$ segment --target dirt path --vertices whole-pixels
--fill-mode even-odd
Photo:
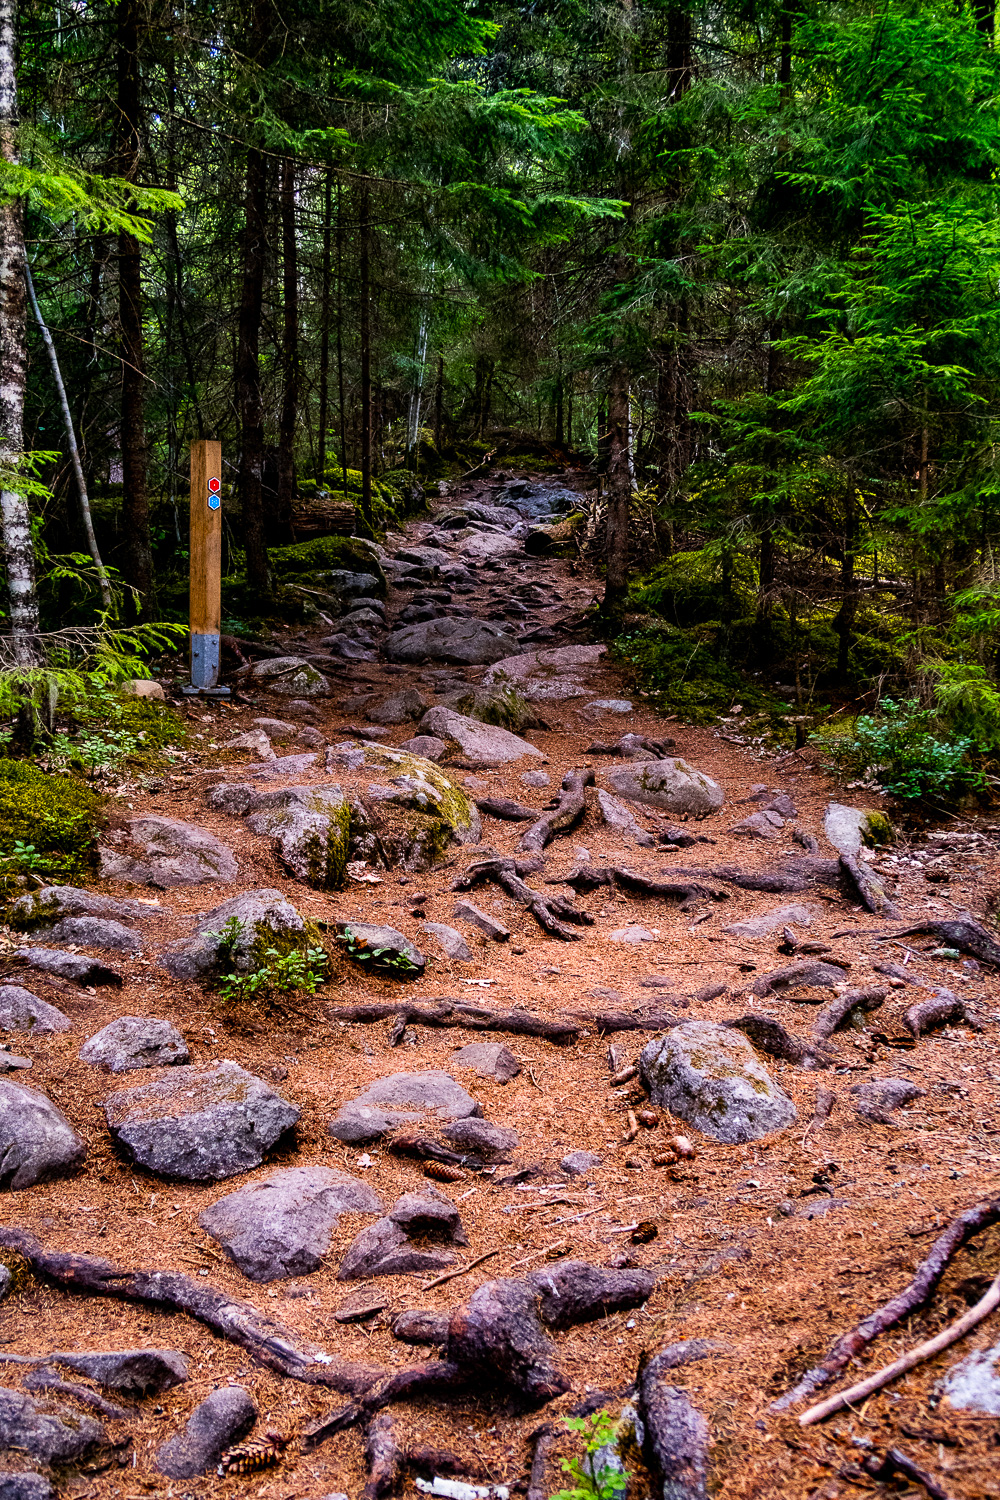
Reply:
[[[318,891],[290,877],[267,839],[204,800],[215,771],[254,763],[211,748],[263,716],[287,716],[277,696],[191,710],[194,752],[155,796],[131,797],[129,807],[199,824],[232,848],[240,871],[234,882],[137,893],[160,902],[141,923],[143,952],[110,957],[124,979],[121,989],[24,982],[70,1017],[70,1031],[8,1040],[34,1064],[26,1080],[60,1107],[87,1144],[86,1164],[71,1176],[7,1194],[4,1224],[32,1230],[46,1245],[139,1267],[175,1269],[260,1308],[336,1359],[398,1370],[430,1354],[393,1338],[392,1321],[404,1309],[449,1310],[481,1283],[575,1260],[656,1271],[656,1289],[644,1305],[555,1333],[556,1360],[571,1389],[533,1416],[483,1388],[392,1407],[397,1434],[406,1444],[448,1448],[464,1457],[460,1478],[511,1484],[527,1476],[530,1431],[600,1390],[616,1412],[643,1356],[679,1340],[714,1339],[716,1350],[673,1377],[710,1424],[712,1491],[729,1496],[847,1495],[865,1444],[901,1446],[957,1497],[996,1494],[995,1421],[935,1404],[934,1384],[958,1358],[996,1342],[995,1324],[847,1416],[806,1433],[768,1406],[847,1329],[900,1288],[950,1216],[996,1189],[1000,1136],[995,976],[923,937],[886,949],[872,937],[886,928],[835,885],[818,883],[799,894],[766,894],[708,878],[726,897],[687,905],[600,888],[577,895],[559,880],[578,865],[619,866],[667,880],[678,867],[787,867],[794,826],[833,858],[822,829],[831,786],[805,758],[760,756],[712,731],[664,723],[602,662],[572,672],[582,696],[535,704],[546,725],[526,732],[545,760],[447,773],[477,798],[507,797],[543,810],[568,770],[626,765],[587,748],[625,733],[677,740],[674,751],[725,789],[725,805],[699,822],[632,805],[639,824],[655,838],[669,826],[708,840],[686,848],[640,847],[600,819],[593,790],[583,820],[547,847],[545,868],[526,877],[540,892],[568,896],[593,918],[572,943],[546,936],[522,905],[491,883],[468,895],[512,935],[498,944],[455,915],[454,880],[491,850],[515,856],[526,826],[484,816],[481,845],[451,848],[443,866],[409,874],[371,868],[341,892]],[[368,1476],[356,1426],[305,1452],[297,1437],[342,1397],[275,1375],[189,1318],[28,1282],[0,1305],[3,1356],[61,1349],[166,1347],[189,1355],[189,1379],[106,1424],[121,1457],[59,1484],[73,1498],[228,1493],[274,1497],[361,1496]],[[467,1237],[455,1265],[492,1253],[479,1269],[426,1292],[416,1274],[338,1282],[340,1259],[371,1216],[343,1214],[319,1271],[258,1286],[246,1278],[197,1222],[207,1205],[280,1167],[326,1165],[365,1179],[387,1204],[428,1184],[419,1161],[332,1139],[327,1126],[341,1105],[387,1073],[448,1070],[479,1102],[486,1121],[515,1129],[520,1143],[497,1171],[434,1184],[457,1205]],[[595,1017],[668,1011],[679,1022],[767,1015],[804,1037],[833,989],[762,998],[751,991],[762,975],[788,962],[780,929],[758,939],[724,931],[793,901],[816,909],[796,937],[827,946],[851,986],[884,985],[888,998],[862,1029],[837,1033],[835,1065],[819,1070],[761,1057],[798,1112],[791,1127],[743,1145],[724,1145],[692,1130],[696,1159],[667,1164],[670,1117],[629,1141],[629,1114],[645,1097],[609,1080],[658,1030],[600,1035]],[[141,1071],[112,1078],[78,1060],[82,1041],[120,1015],[169,1018],[184,1034],[195,1066],[232,1058],[302,1110],[298,1126],[255,1171],[208,1183],[174,1182],[130,1164],[109,1137],[101,1104],[110,1092],[148,1081]],[[307,918],[384,924],[403,932],[429,959],[417,984],[370,977],[342,957],[316,997],[227,1008],[210,989],[166,975],[156,955],[190,928],[190,918],[238,892],[277,888]],[[521,651],[571,644],[597,584],[571,563],[510,553],[471,563],[473,590],[427,604],[518,628]],[[243,1385],[259,1407],[256,1435],[270,1427],[295,1438],[276,1472],[170,1481],[155,1469],[154,1455],[212,1389]],[[880,862],[909,922],[984,909],[996,860],[995,829],[976,839],[939,840]],[[371,701],[412,686],[431,704],[443,689],[481,681],[487,669],[331,660],[322,629],[286,644],[329,670],[335,691],[302,720],[328,744],[346,741]],[[565,1046],[539,1038],[410,1025],[391,1047],[392,1019],[357,1025],[337,1018],[343,1007],[373,999],[423,1002],[440,996],[549,1018],[576,1017],[583,1034]],[[1000,1231],[990,1230],[959,1255],[929,1309],[875,1345],[872,1368],[966,1308],[962,1284],[1000,1270]],[[905,973],[973,1000],[986,1029],[947,1026],[904,1048],[902,1014],[920,992],[872,966],[905,960]],[[884,1077],[913,1082],[923,1092],[888,1124],[861,1117],[849,1090]],[[521,1070],[506,1084],[451,1063],[455,1049],[482,1039],[506,1043]],[[796,812],[767,840],[728,831],[764,804],[748,800],[761,785],[791,797]],[[429,921],[460,929],[472,957],[452,961],[422,925]],[[339,1322],[336,1312],[361,1286],[385,1304],[360,1322]],[[453,492],[437,509],[497,501],[500,481]],[[443,539],[433,521],[413,524],[389,552]],[[419,595],[435,588],[391,588],[390,625]],[[557,1458],[574,1447],[563,1438],[553,1448],[543,1495],[562,1487]],[[809,1127],[820,1090],[836,1095],[828,1123]],[[600,1161],[575,1177],[559,1163],[582,1150]],[[595,700],[633,699],[627,714],[587,708]],[[413,722],[389,730],[382,743],[401,744],[417,731]],[[320,759],[296,782],[328,782]],[[547,772],[548,788],[524,784],[525,769]],[[634,1244],[632,1226],[648,1223],[656,1236]],[[3,1380],[20,1390],[23,1366],[10,1365]],[[636,943],[612,937],[633,926],[648,934]]]

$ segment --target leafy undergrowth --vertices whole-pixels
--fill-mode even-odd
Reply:
[[[97,863],[97,836],[101,820],[102,800],[100,794],[69,775],[51,775],[28,761],[0,760],[0,884],[7,893],[18,876],[29,872],[47,881],[78,882],[93,874]]]

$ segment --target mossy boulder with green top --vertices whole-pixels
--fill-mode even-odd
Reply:
[[[347,791],[350,807],[350,850],[352,857],[375,864],[412,871],[426,870],[443,859],[452,846],[479,843],[482,823],[475,805],[433,762],[410,752],[362,741],[330,746],[326,763],[348,772],[361,772]]]

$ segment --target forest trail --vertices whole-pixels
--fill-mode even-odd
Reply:
[[[961,823],[953,835],[898,848],[875,862],[902,917],[898,924],[865,911],[842,884],[823,815],[830,801],[852,800],[803,757],[740,745],[738,717],[716,730],[665,722],[633,694],[584,634],[583,615],[598,589],[585,567],[564,558],[527,557],[521,524],[477,520],[448,529],[456,509],[527,504],[554,482],[513,475],[453,487],[433,513],[389,540],[388,634],[435,619],[471,619],[502,627],[515,654],[560,651],[519,681],[542,723],[523,731],[536,753],[496,766],[452,747],[440,768],[477,801],[508,799],[544,814],[568,772],[592,770],[583,816],[543,852],[521,844],[529,825],[483,814],[478,842],[454,845],[425,871],[354,865],[344,891],[319,890],[290,875],[271,838],[237,815],[285,788],[356,784],[363,773],[345,749],[382,730],[381,744],[397,746],[423,732],[415,718],[377,725],[379,706],[390,694],[430,707],[482,684],[489,666],[385,660],[386,632],[374,607],[354,626],[290,633],[281,649],[318,667],[333,685],[299,709],[246,681],[233,704],[196,704],[189,758],[121,814],[171,818],[202,828],[235,857],[237,876],[143,891],[113,879],[99,885],[113,901],[140,898],[121,924],[140,935],[125,952],[49,938],[47,946],[100,959],[122,978],[88,986],[32,968],[15,950],[26,941],[8,930],[7,976],[64,1013],[71,1027],[10,1037],[31,1072],[11,1075],[47,1095],[87,1147],[80,1169],[6,1198],[5,1226],[32,1232],[46,1249],[177,1273],[255,1307],[325,1354],[301,1380],[268,1367],[246,1347],[185,1316],[28,1278],[0,1305],[1,1360],[56,1350],[179,1349],[188,1359],[187,1379],[103,1416],[112,1462],[86,1465],[64,1491],[76,1500],[170,1493],[172,1463],[186,1495],[249,1493],[275,1499],[412,1493],[413,1475],[525,1487],[538,1500],[563,1486],[559,1457],[579,1452],[577,1439],[555,1430],[528,1485],[538,1426],[599,1399],[617,1417],[643,1357],[685,1340],[685,1364],[669,1377],[708,1425],[672,1495],[703,1495],[702,1447],[712,1493],[835,1499],[873,1446],[897,1446],[957,1497],[995,1494],[996,1453],[989,1422],[935,1399],[935,1382],[997,1329],[984,1328],[856,1412],[804,1432],[770,1406],[838,1337],[906,1284],[938,1232],[962,1209],[996,1192],[1000,1140],[997,977],[932,934],[882,945],[876,935],[964,910],[983,917],[1000,831]],[[252,1169],[186,1182],[135,1164],[125,1146],[143,1134],[143,1101],[112,1141],[102,1103],[155,1078],[169,1085],[185,1070],[109,1074],[79,1059],[83,1041],[122,1015],[170,1021],[182,1034],[197,1069],[231,1059],[299,1114]],[[314,994],[225,1003],[212,988],[164,971],[158,956],[184,943],[195,916],[240,895],[280,892],[333,943],[336,925],[374,923],[398,931],[427,958],[417,981],[373,975],[336,950],[330,981]],[[782,1128],[743,1143],[720,1142],[654,1106],[627,1071],[651,1040],[684,1023],[744,1019],[770,1081],[757,1089],[782,1113]],[[305,1435],[374,1378],[435,1357],[444,1336],[442,1318],[484,1283],[583,1262],[646,1275],[606,1290],[612,1310],[557,1314],[547,1333],[526,1312],[511,1322],[473,1310],[447,1336],[453,1387],[389,1405],[310,1444]],[[336,1169],[357,1181],[327,1224],[329,1247],[313,1271],[302,1245],[293,1271],[268,1282],[247,1277],[221,1247],[237,1232],[198,1217],[221,1199],[284,1169]],[[388,1150],[389,1138],[344,1128],[339,1140],[328,1125],[362,1091],[393,1074],[448,1073],[461,1088],[441,1098],[461,1126],[463,1089],[479,1110],[460,1130],[419,1129],[439,1143],[430,1183],[417,1145],[409,1156]],[[214,1388],[243,1387],[258,1410],[252,1438],[274,1429],[290,1440],[274,1473],[217,1476],[156,1455]],[[591,749],[627,735],[674,741],[662,754],[681,757],[725,792],[725,803],[706,817],[630,802],[631,832],[600,815],[627,758]],[[864,1368],[874,1368],[965,1310],[968,1288],[1000,1265],[1000,1229],[988,1229],[958,1255],[926,1312],[875,1344]],[[306,1197],[252,1223],[247,1260],[280,1256],[282,1235],[323,1238]],[[903,1015],[945,985],[967,1005],[976,1028],[958,1020],[913,1040]],[[818,1040],[817,1020],[844,989],[883,990],[855,1026]],[[510,891],[517,879],[586,915],[556,937]],[[269,716],[278,757],[315,755],[283,767],[219,746]],[[406,1233],[401,1197],[434,1188],[454,1206],[439,1205]],[[688,889],[645,896],[599,872],[614,868]],[[784,873],[786,889],[768,892],[734,884],[731,871]],[[461,1004],[500,1013],[500,1030],[458,1025]],[[565,1025],[563,1040],[522,1033],[526,1016]],[[501,927],[500,942],[461,913],[464,900]],[[8,1364],[4,1382],[31,1391],[32,1367]],[[310,1383],[316,1372],[352,1368],[337,1390]],[[772,1055],[781,1029],[798,1045],[798,1063]],[[478,863],[496,875],[457,892],[454,883]],[[804,968],[776,992],[764,976],[795,962]],[[388,1002],[393,1014],[345,1019],[352,1007]],[[253,1412],[239,1409],[225,1430],[235,1441]],[[373,1275],[414,1255],[419,1272]],[[535,1380],[536,1410],[512,1398]],[[229,1146],[241,1135],[230,1116],[218,1132]],[[470,957],[448,957],[451,929]],[[504,1045],[456,1060],[473,1043]],[[356,1279],[337,1280],[349,1251]]]

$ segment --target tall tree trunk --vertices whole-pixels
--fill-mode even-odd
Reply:
[[[434,427],[434,441],[435,451],[440,454],[443,442],[444,400],[444,384],[445,364],[443,354],[438,354],[437,375],[435,388]]]
[[[374,523],[372,497],[372,393],[371,370],[370,277],[370,246],[369,191],[366,183],[360,190],[359,239],[360,299],[361,449],[361,500],[358,524],[362,534],[370,538],[374,537]]]
[[[853,485],[849,485],[844,504],[845,510],[843,553],[841,572],[841,605],[833,624],[839,638],[837,672],[841,681],[847,681],[850,649],[853,642],[854,626],[858,605],[856,583],[857,509],[856,496]]]
[[[23,445],[23,409],[26,372],[25,347],[25,259],[21,199],[0,199],[0,468],[8,475],[16,473],[21,465]],[[27,501],[24,496],[9,488],[0,489],[0,516],[8,593],[12,652],[16,664],[27,667],[38,664],[40,657],[38,638],[39,623],[35,576],[35,563]],[[17,0],[0,0],[0,156],[7,163],[15,163],[18,114],[17,81]]]
[[[627,369],[617,362],[611,369],[607,395],[609,456],[607,482],[606,565],[606,585],[600,613],[609,627],[619,627],[623,617],[628,584],[629,536],[632,487],[632,471],[630,445],[629,381]]]
[[[321,301],[321,331],[319,377],[319,428],[317,448],[316,481],[318,488],[325,487],[329,390],[330,319],[331,255],[332,187],[331,174],[328,169],[324,175],[324,202]]]
[[[123,481],[122,522],[125,539],[123,574],[126,582],[135,593],[139,618],[149,618],[152,606],[153,565],[149,525],[147,458],[144,405],[145,385],[140,242],[134,235],[120,230],[118,237],[120,347],[122,376],[120,430]],[[117,0],[117,34],[118,175],[133,182],[138,171],[141,150],[139,40],[140,0]]]
[[[277,461],[277,523],[286,541],[291,541],[295,474],[294,463],[294,446],[299,404],[300,371],[299,366],[298,266],[295,203],[295,168],[293,158],[286,156],[281,160],[280,179],[280,203],[282,239],[283,321],[282,344],[283,388]]]
[[[341,462],[344,496],[348,495],[348,466],[343,350],[343,229],[341,197],[341,186],[338,180],[337,191],[337,335],[336,346],[338,381],[339,422]]]
[[[564,445],[564,393],[562,368],[560,363],[557,375],[555,391],[555,412],[554,435],[555,446],[561,450]]]
[[[259,349],[263,304],[266,247],[267,175],[265,158],[257,147],[249,146],[246,155],[245,212],[242,250],[243,266],[235,378],[241,426],[241,445],[239,483],[247,584],[254,590],[270,595],[271,585],[265,537],[263,493],[264,431]]]

